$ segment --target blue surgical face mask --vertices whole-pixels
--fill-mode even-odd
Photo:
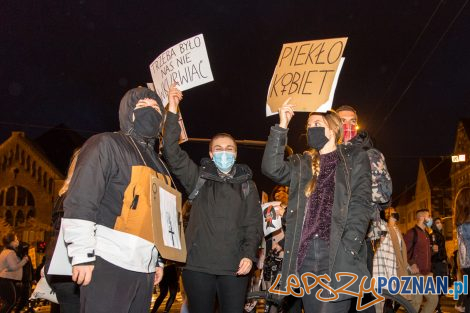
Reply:
[[[230,171],[233,166],[235,162],[236,156],[235,158],[235,153],[231,152],[224,151],[220,151],[218,152],[214,152],[213,155],[213,161],[217,167],[221,172],[226,173],[230,172]]]
[[[428,227],[431,227],[433,223],[433,219],[432,218],[428,218],[430,219],[426,220],[424,224]]]

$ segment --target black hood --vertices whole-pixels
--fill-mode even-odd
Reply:
[[[364,149],[366,150],[372,148],[373,148],[373,144],[372,140],[369,135],[365,130],[361,130],[357,135],[348,142],[348,144],[351,144],[360,146]]]
[[[138,101],[142,99],[149,98],[154,99],[157,103],[163,115],[162,118],[162,125],[164,120],[165,110],[161,100],[157,94],[151,90],[147,88],[143,87],[139,87],[128,90],[121,100],[120,104],[119,113],[120,128],[122,132],[131,135],[136,135],[132,133],[134,124],[132,120],[133,111]]]

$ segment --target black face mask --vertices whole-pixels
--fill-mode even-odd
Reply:
[[[329,140],[325,135],[325,128],[323,127],[311,127],[307,129],[307,138],[308,146],[313,149],[318,150],[318,151],[322,149]]]
[[[135,132],[145,138],[154,138],[158,136],[158,134],[162,120],[162,116],[152,107],[145,107],[134,110],[134,118],[135,116],[134,124],[134,128]]]

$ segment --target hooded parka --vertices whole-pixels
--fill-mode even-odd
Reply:
[[[152,175],[159,177],[170,185],[169,173],[155,151],[155,138],[144,138],[134,130],[134,109],[140,99],[150,98],[156,101],[162,113],[166,112],[158,96],[149,89],[140,87],[129,90],[121,100],[119,112],[120,132],[98,134],[87,140],[81,149],[64,204],[64,218],[62,223],[69,256],[72,258],[72,265],[92,263],[97,255],[108,262],[128,270],[146,273],[155,272],[159,254],[152,240],[148,235],[151,230],[150,181]],[[158,130],[162,125],[148,125]]]

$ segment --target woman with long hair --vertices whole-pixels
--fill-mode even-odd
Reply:
[[[366,264],[366,252],[364,240],[372,210],[371,203],[371,173],[369,160],[366,151],[353,145],[341,145],[342,137],[341,120],[333,110],[323,113],[312,112],[307,119],[307,142],[310,149],[302,154],[297,154],[284,161],[284,150],[287,143],[288,125],[294,115],[293,106],[286,101],[279,111],[280,123],[272,127],[265,150],[262,163],[262,172],[278,184],[289,186],[289,204],[286,214],[285,250],[280,290],[285,290],[287,285],[287,277],[292,274],[299,275],[310,273],[317,275],[328,274],[331,280],[329,284],[332,289],[337,289],[350,280],[344,276],[340,282],[334,275],[340,272],[348,272],[358,276],[358,280],[347,289],[358,292],[360,279],[370,277]],[[325,298],[333,295],[317,286],[302,296],[305,311],[310,313],[319,312],[347,312],[350,305],[350,297],[342,294],[334,301],[323,302],[317,299],[317,291]]]

